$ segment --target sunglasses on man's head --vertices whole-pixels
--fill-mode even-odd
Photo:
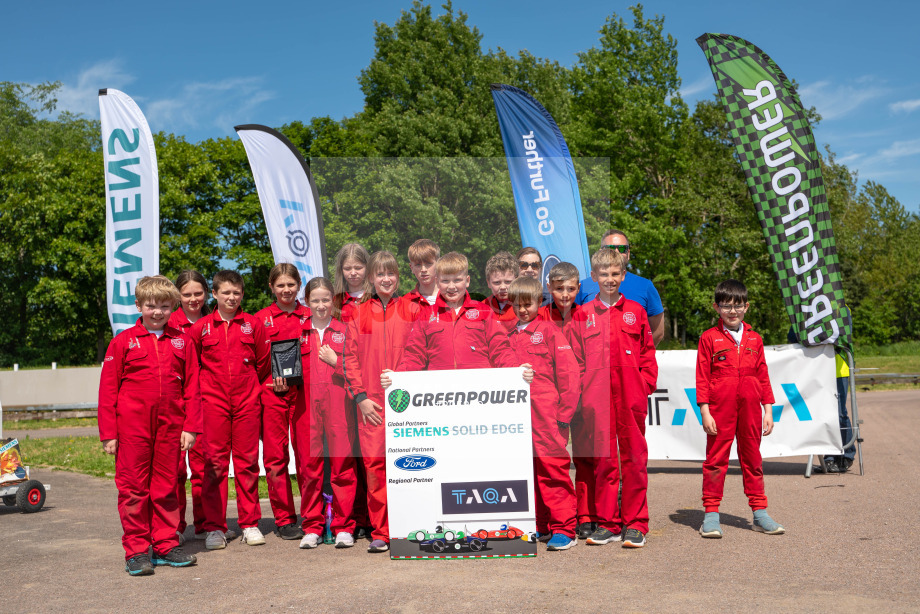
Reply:
[[[621,254],[625,254],[630,248],[629,244],[624,245],[606,245],[602,247],[615,250],[621,253]]]
[[[519,262],[520,269],[525,269],[530,268],[534,270],[540,269],[542,265],[540,262],[530,262],[532,263],[524,262]]]

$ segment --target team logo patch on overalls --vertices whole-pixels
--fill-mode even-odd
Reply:
[[[245,322],[241,327],[241,332],[246,335],[250,335],[253,333],[253,329],[250,323],[249,322]]]
[[[536,332],[532,334],[531,338],[531,342],[534,344],[538,344],[543,342],[544,338],[543,333],[541,332]]]
[[[202,338],[203,337],[210,334],[211,326],[209,321],[206,326],[202,327],[201,334]]]
[[[334,332],[331,337],[332,342],[339,344],[340,343],[344,343],[345,339],[345,334],[340,332]]]
[[[132,337],[133,338],[129,339],[128,348],[129,350],[140,347],[140,345],[136,338]]]
[[[595,314],[590,314],[588,317],[586,324],[586,328],[588,328],[592,327],[596,325],[595,316]]]
[[[435,313],[432,313],[429,318],[429,322],[438,322],[439,320],[439,314]]]
[[[478,309],[470,309],[465,313],[465,317],[469,320],[475,320],[479,318],[480,313]]]
[[[636,321],[636,317],[634,313],[630,312],[623,312],[623,321],[628,325],[633,325]]]
[[[308,318],[308,316],[302,316],[300,319],[300,324],[303,325],[306,321]]]
[[[263,322],[265,327],[273,327],[273,319],[271,315],[267,315],[264,320]]]
[[[185,345],[185,340],[181,338],[177,338],[175,339],[171,339],[171,344],[177,349],[184,349]]]

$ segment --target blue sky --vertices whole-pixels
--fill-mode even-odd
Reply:
[[[374,20],[392,24],[412,0],[348,0],[344,2],[242,1],[77,2],[56,0],[42,3],[6,3],[3,9],[4,35],[0,40],[0,80],[33,83],[61,80],[60,107],[98,119],[97,89],[104,87],[121,89],[137,100],[152,128],[184,135],[191,141],[230,135],[235,124],[256,123],[278,126],[289,121],[327,115],[338,119],[359,112],[364,102],[356,78],[373,56]],[[916,36],[920,5],[886,0],[866,1],[682,2],[664,0],[644,2],[645,15],[664,14],[666,31],[677,38],[683,97],[690,105],[715,93],[714,82],[695,38],[706,31],[739,35],[762,47],[799,85],[803,103],[815,106],[824,119],[814,132],[820,145],[829,144],[838,157],[865,180],[879,181],[912,212],[920,208],[920,53],[920,37]],[[457,0],[453,8],[464,11],[483,36],[483,49],[502,47],[512,54],[523,49],[570,67],[576,60],[576,53],[592,47],[607,16],[614,12],[629,20],[628,2],[533,0],[512,3],[498,0]]]

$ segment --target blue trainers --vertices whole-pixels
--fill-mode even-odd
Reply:
[[[556,551],[560,551],[569,549],[577,544],[577,539],[575,538],[569,537],[563,534],[554,533],[547,543],[547,550]]]
[[[761,532],[770,535],[785,534],[785,529],[768,515],[766,509],[762,509],[754,511],[753,526],[753,531]]]
[[[196,555],[185,553],[180,547],[176,547],[166,553],[157,553],[155,550],[152,560],[153,566],[162,566],[183,567],[196,564],[197,560]]]
[[[705,538],[721,538],[723,535],[720,525],[720,517],[718,512],[707,512],[705,514],[703,523],[699,530],[700,535]]]

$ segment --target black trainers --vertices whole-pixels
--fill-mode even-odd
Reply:
[[[839,472],[844,473],[848,472],[854,463],[854,459],[848,458],[843,456],[840,463],[838,463]]]
[[[586,539],[586,543],[590,545],[603,545],[612,542],[620,541],[622,538],[622,533],[615,533],[604,527],[599,527]]]
[[[645,546],[646,542],[645,536],[641,531],[634,529],[626,529],[624,534],[622,548],[641,548]]]
[[[598,528],[598,523],[594,522],[584,522],[579,524],[576,530],[577,537],[584,540],[591,536]]]
[[[162,566],[183,567],[193,565],[197,562],[196,556],[191,554],[185,553],[180,547],[176,547],[163,555],[154,551],[154,556],[152,562],[154,566]]]
[[[279,527],[275,527],[274,533],[283,540],[297,540],[302,538],[304,534],[301,528],[294,523],[292,523]]]
[[[137,555],[127,560],[125,566],[125,571],[133,576],[150,575],[154,574],[154,568],[148,555],[146,554],[140,554],[142,555]]]
[[[826,473],[830,474],[841,473],[840,468],[838,465],[835,457],[824,457],[824,464],[826,469]]]

